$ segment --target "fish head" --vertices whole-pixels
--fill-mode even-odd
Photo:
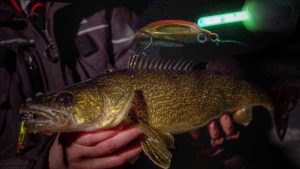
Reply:
[[[109,118],[104,114],[103,99],[102,95],[97,85],[85,85],[81,86],[77,86],[45,95],[40,96],[29,102],[20,107],[20,112],[22,117],[25,121],[29,132],[53,133],[62,132],[83,131],[92,130],[94,129],[90,127],[97,127],[96,123],[100,120],[102,120],[105,118]]]

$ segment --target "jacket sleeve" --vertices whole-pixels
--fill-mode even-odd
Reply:
[[[111,14],[110,20],[111,42],[109,42],[112,46],[112,51],[114,58],[113,57],[114,63],[114,65],[116,69],[125,69],[127,68],[128,60],[131,54],[132,54],[132,50],[130,50],[132,42],[134,38],[134,33],[136,30],[137,23],[138,19],[136,13],[128,8],[124,7],[117,7],[112,9]]]

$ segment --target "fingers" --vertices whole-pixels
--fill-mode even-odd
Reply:
[[[142,150],[139,139],[142,134],[135,126],[131,126],[125,129],[124,130],[125,126],[119,126],[115,128],[107,130],[101,130],[90,132],[78,133],[80,134],[73,133],[61,135],[57,142],[58,146],[52,146],[50,153],[55,155],[52,156],[56,158],[49,158],[52,168],[73,168],[71,169],[80,168],[85,169],[94,168],[101,169],[110,168],[114,168],[134,160],[137,156]],[[65,159],[63,160],[56,160],[58,159]],[[67,144],[63,143],[67,141]]]
[[[207,126],[209,135],[213,143],[214,144],[218,145],[223,143],[224,139],[223,141],[222,135],[225,135],[227,140],[237,139],[239,136],[239,132],[235,129],[235,125],[232,119],[228,114],[225,114],[221,116],[218,121],[216,120],[212,120]],[[200,138],[200,134],[198,130],[195,130],[190,132],[191,137],[195,140],[199,140]]]
[[[103,141],[98,143],[98,144],[91,146],[84,146],[77,144],[73,144],[74,147],[76,147],[77,153],[82,157],[88,158],[89,157],[95,158],[101,156],[109,154],[116,151],[135,140],[141,135],[141,132],[135,127],[131,127],[129,128],[124,130]],[[107,136],[113,133],[109,132],[104,134]],[[102,137],[103,136],[99,136],[99,138]]]
[[[239,132],[237,132],[234,126],[234,124],[231,118],[228,114],[225,114],[221,116],[219,120],[221,126],[226,136],[227,140],[231,140],[236,139],[239,137]]]
[[[235,128],[235,127],[234,123],[232,119],[228,114],[223,114],[219,119],[219,125],[216,120],[211,121],[208,125],[208,129],[211,139],[215,141],[215,144],[222,144],[223,139],[221,139],[222,137],[221,135],[223,131],[225,135],[227,140],[238,139],[239,137],[239,133]]]
[[[221,136],[221,132],[219,126],[215,120],[211,121],[208,125],[208,128],[209,134],[211,138],[211,142],[212,146],[214,146],[219,145],[223,143],[223,138]]]
[[[89,145],[93,145],[97,143],[102,142],[110,138],[111,138],[121,132],[124,128],[123,124],[113,129],[101,130],[99,130],[91,132],[87,132],[79,133],[78,137],[75,141],[75,143],[80,145],[84,145],[88,146]]]
[[[223,153],[223,146],[224,140],[222,136],[223,135],[225,135],[227,141],[230,140],[238,139],[239,137],[239,133],[235,128],[234,123],[230,116],[227,114],[223,114],[219,119],[217,124],[217,120],[215,120],[211,121],[208,125],[208,131],[211,138],[211,143],[213,150],[212,156],[215,156],[221,154],[222,151]]]
[[[89,169],[97,169],[114,168],[123,165],[129,161],[137,156],[142,150],[140,144],[133,147],[126,149],[126,150],[116,154],[109,155],[109,156],[94,158],[88,159],[84,159],[78,162],[73,164],[74,166],[75,164],[76,168]]]
[[[207,128],[211,146],[207,146],[207,143],[205,138],[209,138],[206,135],[208,134],[204,131],[201,131],[202,129],[195,130],[190,132],[190,134],[194,141],[198,141],[193,145],[197,146],[201,150],[197,150],[197,153],[202,155],[209,156],[215,156],[223,154],[224,156],[224,151],[228,152],[232,152],[231,147],[238,144],[239,143],[235,141],[231,141],[239,138],[239,133],[232,119],[228,114],[225,113],[217,119],[215,119],[208,123]],[[200,138],[203,137],[204,135],[204,138]]]

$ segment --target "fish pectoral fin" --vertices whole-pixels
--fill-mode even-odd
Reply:
[[[141,143],[143,149],[145,153],[155,164],[164,169],[168,169],[170,167],[172,155],[168,149],[164,139],[162,139],[158,132],[157,132],[149,126],[143,122],[139,120],[139,122],[137,126],[145,135],[146,136],[142,138]]]
[[[169,133],[163,132],[159,132],[160,137],[164,142],[166,144],[167,148],[174,149],[175,149],[175,144],[173,135]]]
[[[247,108],[242,108],[236,111],[233,115],[233,119],[236,123],[246,126],[248,126],[252,120],[253,116],[252,109],[252,107],[245,107]]]

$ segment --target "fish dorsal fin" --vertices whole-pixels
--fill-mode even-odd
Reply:
[[[170,167],[172,155],[168,149],[166,148],[173,146],[173,142],[171,141],[169,146],[166,143],[173,139],[171,135],[167,134],[167,137],[161,138],[160,133],[156,131],[142,121],[138,120],[138,122],[137,126],[145,135],[141,142],[142,147],[145,153],[155,164],[164,169],[168,169]]]
[[[192,59],[185,59],[184,57],[180,58],[176,57],[172,57],[152,56],[144,52],[140,52],[142,53],[138,53],[131,55],[131,56],[128,63],[128,69],[135,70],[165,70],[182,71],[186,71],[190,70],[194,67],[195,63]]]

